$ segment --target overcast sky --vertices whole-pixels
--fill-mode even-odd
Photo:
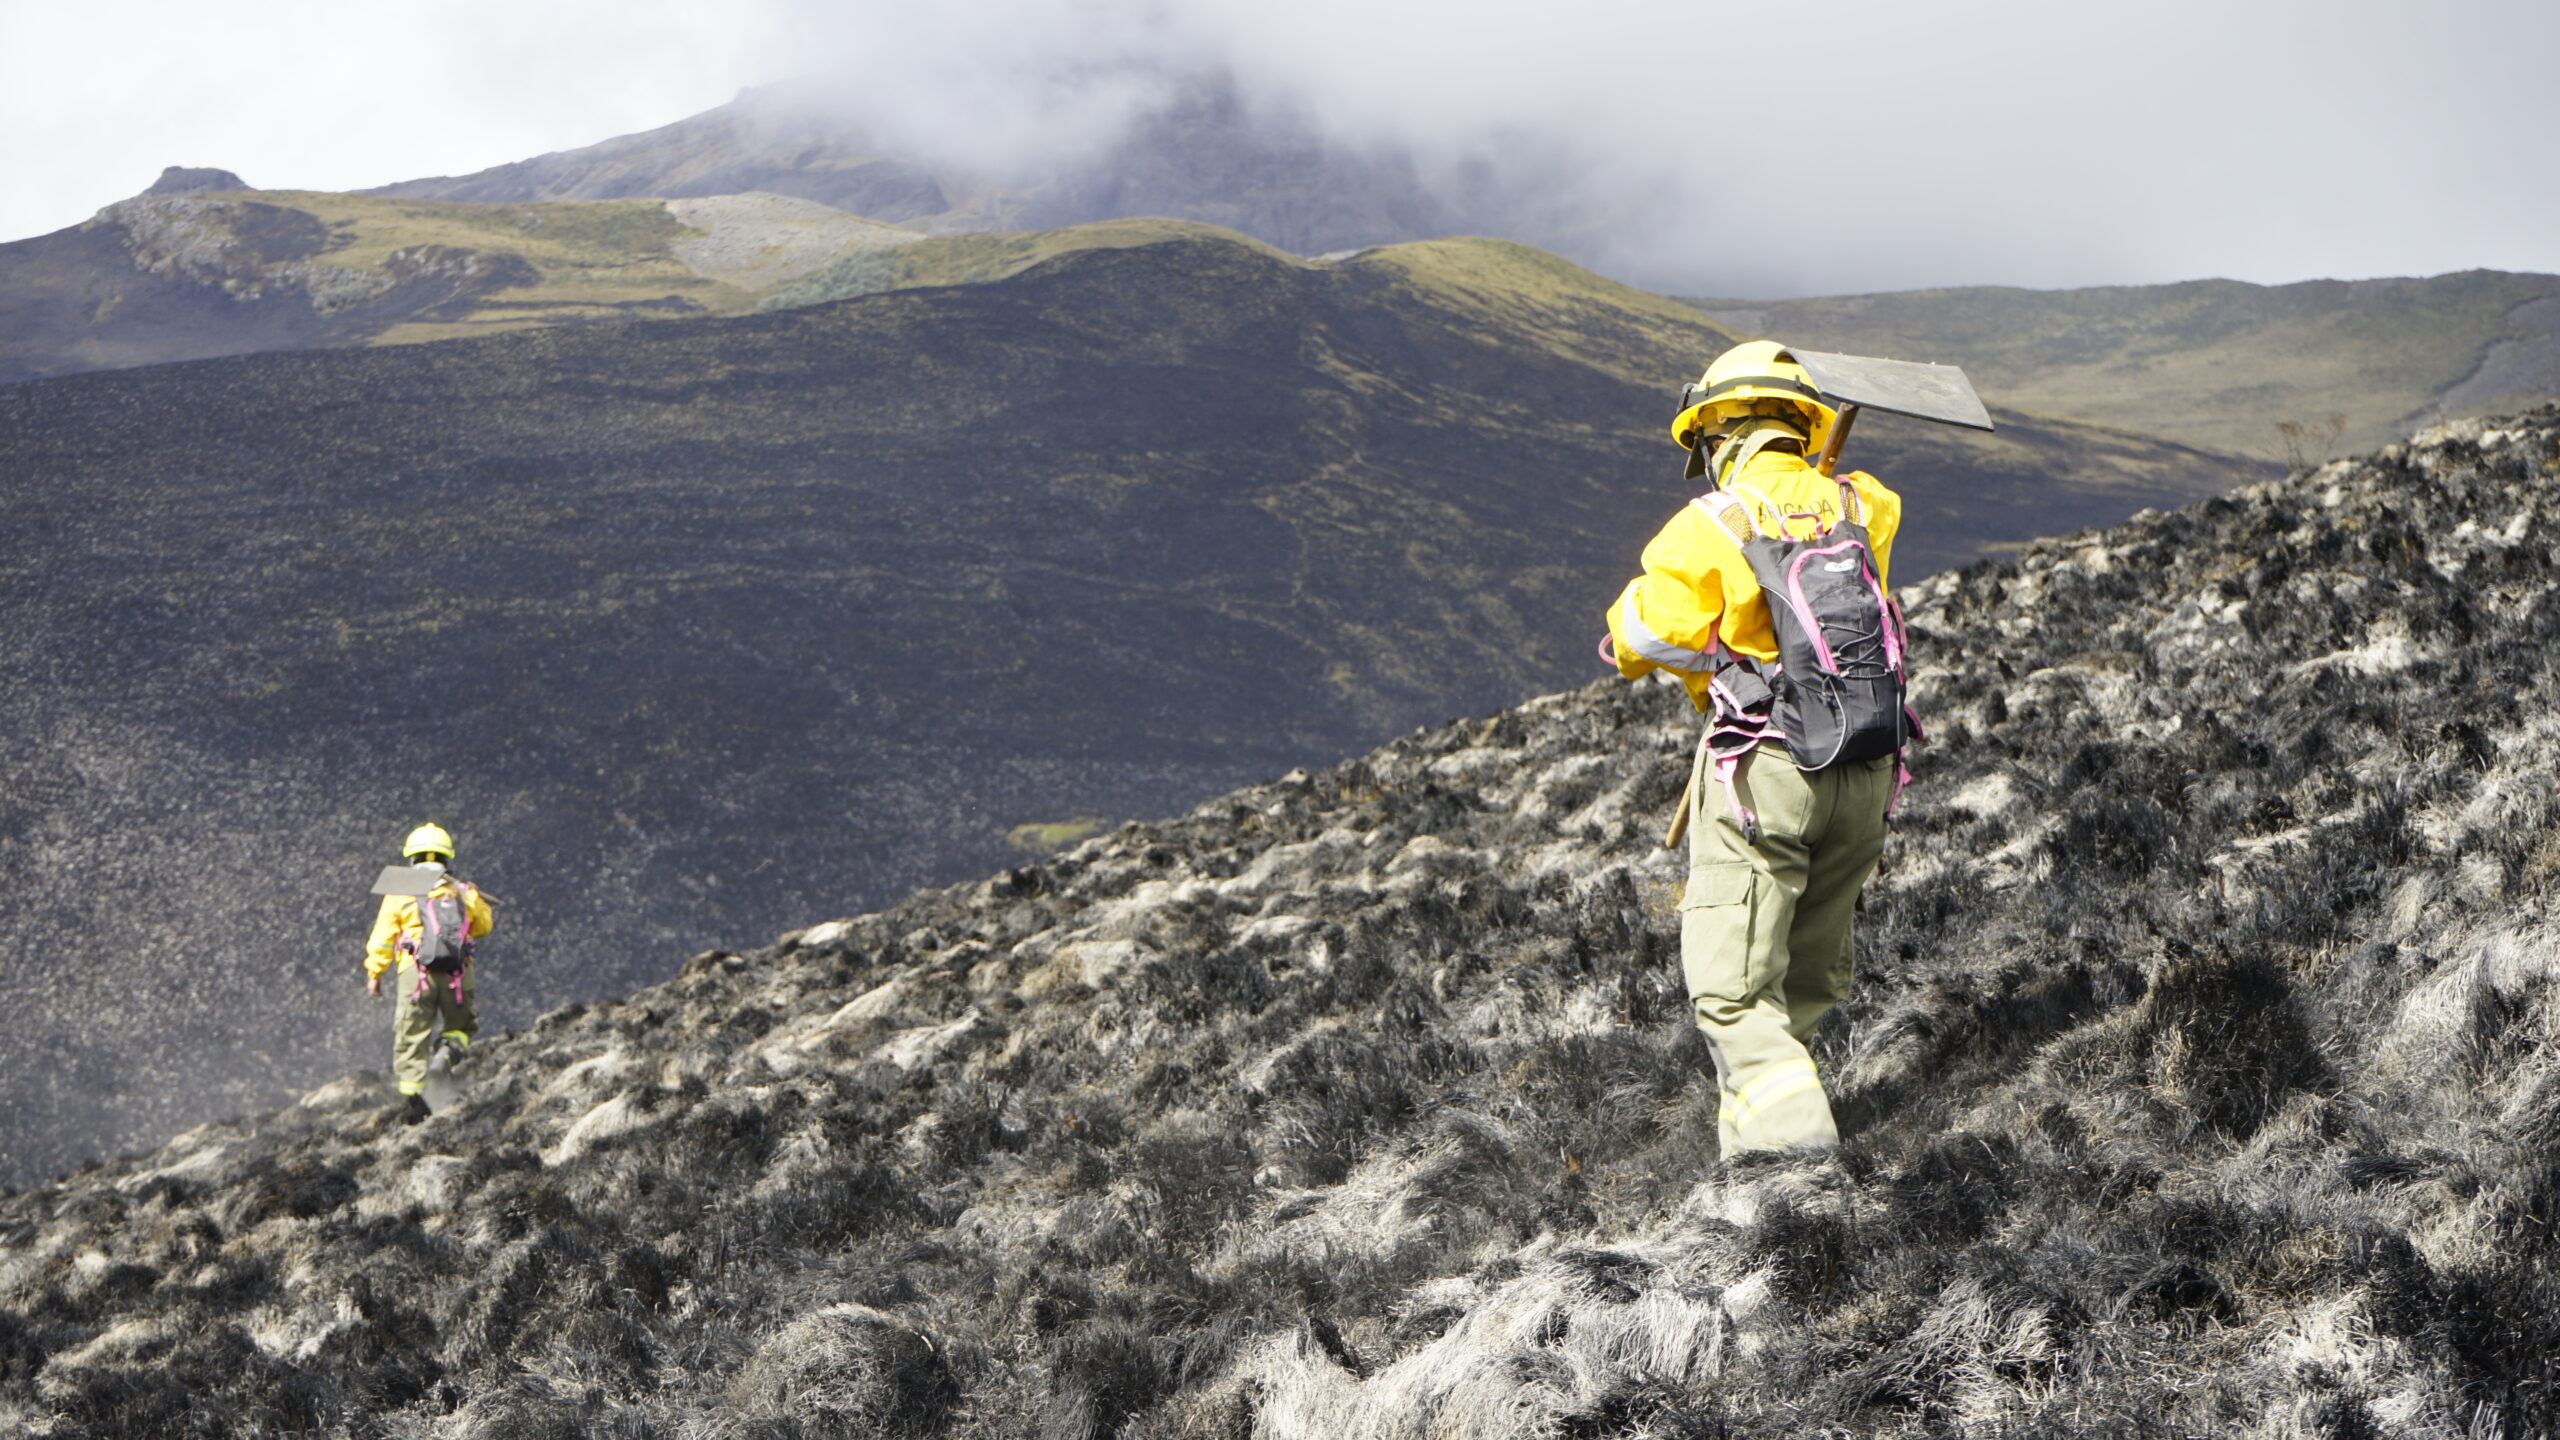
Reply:
[[[1431,160],[1561,154],[1625,224],[1618,269],[1675,269],[1724,294],[1830,293],[1951,284],[2086,285],[2224,276],[2266,282],[2499,268],[2560,271],[2560,5],[2544,0],[1995,3],[1991,0],[1849,0],[1824,6],[1597,0],[1571,5],[1500,0],[1121,0],[938,0],[408,0],[394,7],[333,0],[249,0],[231,5],[0,0],[0,239],[72,225],[175,164],[223,166],[266,188],[346,189],[478,168],[654,126],[727,101],[742,87],[815,73],[854,110],[905,144],[983,163],[1091,143],[1183,71],[1222,65],[1254,99],[1288,106],[1349,144],[1404,148]]]

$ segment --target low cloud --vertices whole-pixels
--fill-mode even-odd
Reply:
[[[2490,267],[2560,268],[2560,164],[2538,137],[2560,132],[2560,105],[2536,68],[2560,47],[2560,11],[2525,3],[2459,3],[2420,11],[2379,0],[2239,5],[2170,0],[2137,10],[1856,0],[1816,10],[1601,0],[1567,9],[1540,4],[1304,0],[1285,6],[1168,0],[1142,5],[1036,0],[926,7],[855,0],[790,9],[787,54],[823,75],[830,102],[902,148],[983,168],[1042,167],[1095,147],[1200,74],[1227,76],[1243,98],[1347,148],[1405,152],[1440,186],[1493,182],[1545,194],[1587,233],[1590,258],[1629,278],[1686,289],[1757,295],[1992,283],[2050,286],[2227,276],[2268,281]]]
[[[2560,9],[2534,0],[2161,1],[2144,7],[2028,6],[2009,0],[1849,0],[1816,9],[1746,6],[1727,0],[1593,0],[1571,7],[1513,1],[1004,0],[915,5],[909,0],[428,0],[380,12],[278,0],[249,28],[218,11],[148,0],[137,6],[0,8],[0,141],[19,162],[0,200],[0,236],[71,224],[174,164],[225,166],[264,186],[344,189],[471,170],[673,121],[758,84],[810,94],[893,150],[984,171],[1035,172],[1092,152],[1205,77],[1220,77],[1245,104],[1357,154],[1397,156],[1460,201],[1489,187],[1536,207],[1582,256],[1629,280],[1693,292],[1777,296],[1976,283],[2062,286],[2225,276],[2264,281],[2560,265],[2560,92],[2542,72],[2560,47]]]

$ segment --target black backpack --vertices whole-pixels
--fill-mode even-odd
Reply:
[[[1709,493],[1695,502],[1734,536],[1767,602],[1780,653],[1777,662],[1765,665],[1719,646],[1710,747],[1745,835],[1756,842],[1759,826],[1731,789],[1733,768],[1762,738],[1782,737],[1799,769],[1812,771],[1899,754],[1919,732],[1907,704],[1907,665],[1901,612],[1883,589],[1869,536],[1852,487],[1841,481],[1841,517],[1821,534],[1804,540],[1762,530],[1750,503],[1728,489]],[[1779,507],[1752,491],[1772,512]]]
[[[474,948],[465,896],[473,887],[456,877],[448,877],[450,885],[416,900],[420,929],[413,953],[421,970],[443,973],[467,967]]]

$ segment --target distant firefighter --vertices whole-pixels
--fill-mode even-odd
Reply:
[[[1839,1134],[1806,1039],[1850,987],[1855,901],[1881,855],[1888,811],[1905,777],[1899,759],[1913,728],[1904,705],[1903,627],[1885,580],[1902,507],[1897,494],[1863,471],[1833,479],[1824,443],[1847,425],[1790,352],[1765,340],[1729,349],[1684,393],[1671,430],[1711,488],[1677,512],[1642,552],[1643,570],[1609,611],[1609,656],[1626,678],[1672,670],[1709,717],[1671,843],[1686,830],[1692,863],[1680,906],[1684,976],[1719,1075],[1722,1153],[1834,1148]]]
[[[433,1061],[441,1054],[448,1069],[466,1054],[477,1029],[472,961],[477,941],[491,932],[492,907],[473,884],[449,872],[455,845],[448,831],[428,823],[412,831],[402,847],[409,869],[388,868],[375,889],[383,897],[366,951],[367,993],[380,997],[386,972],[396,972],[393,1062],[405,1120],[414,1124],[430,1113],[425,1095]]]

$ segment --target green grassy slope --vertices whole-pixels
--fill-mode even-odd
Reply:
[[[358,271],[382,267],[400,250],[428,244],[519,256],[532,268],[534,280],[495,297],[467,317],[487,323],[507,314],[487,304],[510,306],[528,324],[546,309],[593,319],[627,304],[677,298],[688,302],[678,313],[736,313],[747,308],[748,297],[695,272],[676,259],[672,247],[689,232],[660,200],[635,199],[499,207],[318,192],[257,192],[256,199],[308,212],[331,228],[330,262]]]
[[[0,389],[0,947],[23,989],[0,1065],[0,1152],[37,1169],[100,1137],[152,1135],[350,1064],[374,1063],[383,1037],[352,979],[372,867],[422,813],[461,831],[464,868],[506,901],[487,1002],[497,1023],[655,977],[666,955],[1008,863],[1017,826],[1177,811],[1203,794],[1589,677],[1600,614],[1653,529],[1689,493],[1665,438],[1666,381],[1727,342],[1705,319],[1513,247],[1451,241],[1319,266],[1201,232],[1158,244],[1070,253],[1012,278],[748,317],[525,331],[443,344],[255,356],[33,382]],[[1875,426],[1855,453],[1911,497],[1897,575],[1912,577],[2001,543],[2223,488],[2245,473],[2225,459],[2086,428],[2017,422],[1993,443]],[[201,983],[206,956],[253,966],[255,983]]]
[[[237,353],[445,339],[549,325],[745,313],[759,297],[839,258],[912,241],[915,235],[787,196],[739,195],[672,201],[645,198],[497,205],[298,191],[234,191],[139,197],[109,207],[88,223],[46,236],[0,245],[0,381]]]
[[[1770,302],[1702,299],[1690,302],[1738,330],[1807,346],[1961,364],[1991,402],[2270,459],[2317,458],[2371,448],[2436,419],[2501,411],[2560,393],[2560,276],[2473,271],[2422,279],[2308,282],[2271,288],[2218,279],[2171,285],[2050,291],[1979,287]],[[2278,431],[2286,423],[2305,428],[2300,441]]]
[[[1236,243],[1258,246],[1258,242],[1194,222],[1143,218],[1105,221],[1047,231],[936,236],[894,247],[865,250],[762,297],[758,310],[788,309],[904,289],[986,282],[1008,278],[1056,257],[1088,250],[1128,248],[1179,239],[1219,236]],[[1259,246],[1280,259],[1283,252]]]

